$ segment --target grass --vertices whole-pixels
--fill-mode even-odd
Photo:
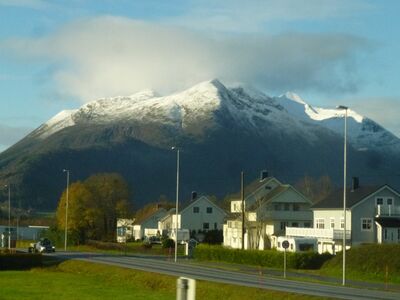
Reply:
[[[346,252],[346,276],[348,279],[386,283],[396,284],[400,284],[400,245],[393,244],[371,245],[373,244],[354,247]],[[320,271],[321,275],[325,275],[338,277],[342,276],[342,254],[341,252],[324,264]]]
[[[176,289],[176,277],[110,266],[73,260],[69,260],[47,268],[33,269],[29,271],[6,271],[0,272],[0,300],[17,299],[43,300],[52,299],[123,299],[155,299],[159,300],[168,299],[175,299]],[[196,293],[197,299],[227,299],[238,300],[249,298],[253,300],[264,299],[321,299],[320,297],[316,297],[251,288],[201,281],[196,281]]]

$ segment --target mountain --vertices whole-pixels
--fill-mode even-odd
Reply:
[[[270,97],[255,89],[244,86],[226,87],[217,79],[201,83],[187,90],[166,96],[160,96],[154,91],[146,90],[127,97],[104,98],[87,103],[77,110],[62,111],[10,148],[0,154],[0,183],[12,182],[15,186],[14,196],[26,207],[54,209],[65,183],[65,174],[61,173],[64,168],[71,170],[71,181],[79,180],[98,172],[119,172],[125,177],[132,188],[133,197],[136,207],[157,199],[163,193],[173,200],[175,191],[176,154],[170,146],[178,146],[181,150],[181,197],[187,199],[192,190],[221,197],[238,189],[240,171],[244,170],[248,176],[247,181],[253,180],[261,169],[266,169],[283,181],[294,182],[305,175],[318,176],[328,174],[337,184],[341,182],[343,158],[343,111],[312,107],[294,93],[287,93],[278,97]],[[395,182],[396,178],[390,176],[396,173],[400,164],[398,155],[400,148],[400,139],[373,121],[349,109],[348,113],[349,159],[349,175],[361,176],[361,182]]]

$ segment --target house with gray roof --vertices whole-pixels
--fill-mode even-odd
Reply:
[[[268,177],[264,170],[259,180],[248,185],[244,190],[245,195],[244,200],[244,227],[245,231],[244,240],[244,245],[245,249],[265,249],[277,246],[277,237],[285,234],[285,230],[286,226],[307,228],[312,227],[312,212],[310,209],[312,202],[292,186],[288,184],[284,184],[274,177]],[[231,201],[231,215],[224,225],[224,246],[235,248],[241,248],[242,242],[242,201],[238,199],[239,192]]]
[[[343,188],[335,191],[321,201],[312,206],[313,216],[313,228],[307,229],[301,229],[288,227],[286,230],[286,237],[314,237],[318,239],[318,251],[335,253],[337,251],[342,251],[343,234],[346,232],[346,249],[359,244],[368,243],[400,243],[400,193],[388,185],[378,186],[360,186],[358,178],[353,178],[352,186],[346,189],[346,231],[344,231],[343,196],[344,193]]]

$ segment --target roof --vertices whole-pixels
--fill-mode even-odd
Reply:
[[[384,228],[400,228],[400,218],[386,217],[379,217],[381,218],[376,218],[375,221]]]
[[[252,182],[244,187],[244,194],[245,198],[249,197],[252,193],[256,191],[261,187],[267,183],[271,180],[274,179],[279,183],[279,182],[276,178],[272,177],[266,177],[265,179],[261,180],[259,180],[259,179]],[[229,198],[233,200],[234,199],[241,199],[241,193],[240,191],[233,194],[229,195]]]
[[[349,209],[359,202],[375,192],[384,186],[361,186],[354,191],[350,188],[346,188],[346,205]],[[310,208],[314,209],[332,209],[343,208],[343,188],[334,191],[325,198],[315,204]]]
[[[265,196],[262,200],[262,202],[267,202],[274,198],[276,196],[288,190],[291,187],[288,185],[280,185],[267,194]],[[257,207],[259,204],[257,203],[255,203],[247,209],[250,210],[250,211]]]
[[[139,225],[143,223],[155,215],[160,213],[161,212],[165,212],[166,214],[166,211],[163,207],[159,208],[136,219],[135,219],[134,223],[135,225]]]
[[[180,204],[179,211],[181,213],[186,209],[197,202],[198,201],[202,199],[204,199],[212,205],[216,207],[218,209],[225,214],[227,212],[214,202],[210,200],[207,196],[201,195],[203,196],[198,196],[197,198],[193,200],[187,201],[181,205]]]

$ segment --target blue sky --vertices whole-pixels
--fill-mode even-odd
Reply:
[[[360,113],[373,119],[400,137],[400,98],[399,85],[400,21],[397,14],[400,10],[400,1],[328,0],[307,0],[221,1],[217,0],[157,1],[90,1],[0,0],[0,152],[63,109],[76,108],[88,101],[105,96],[128,95],[142,89],[151,88],[162,94],[185,88],[204,80],[218,78],[225,83],[243,82],[253,85],[271,95],[280,95],[287,91],[297,92],[306,102],[316,106],[333,107],[339,104],[347,105]]]

